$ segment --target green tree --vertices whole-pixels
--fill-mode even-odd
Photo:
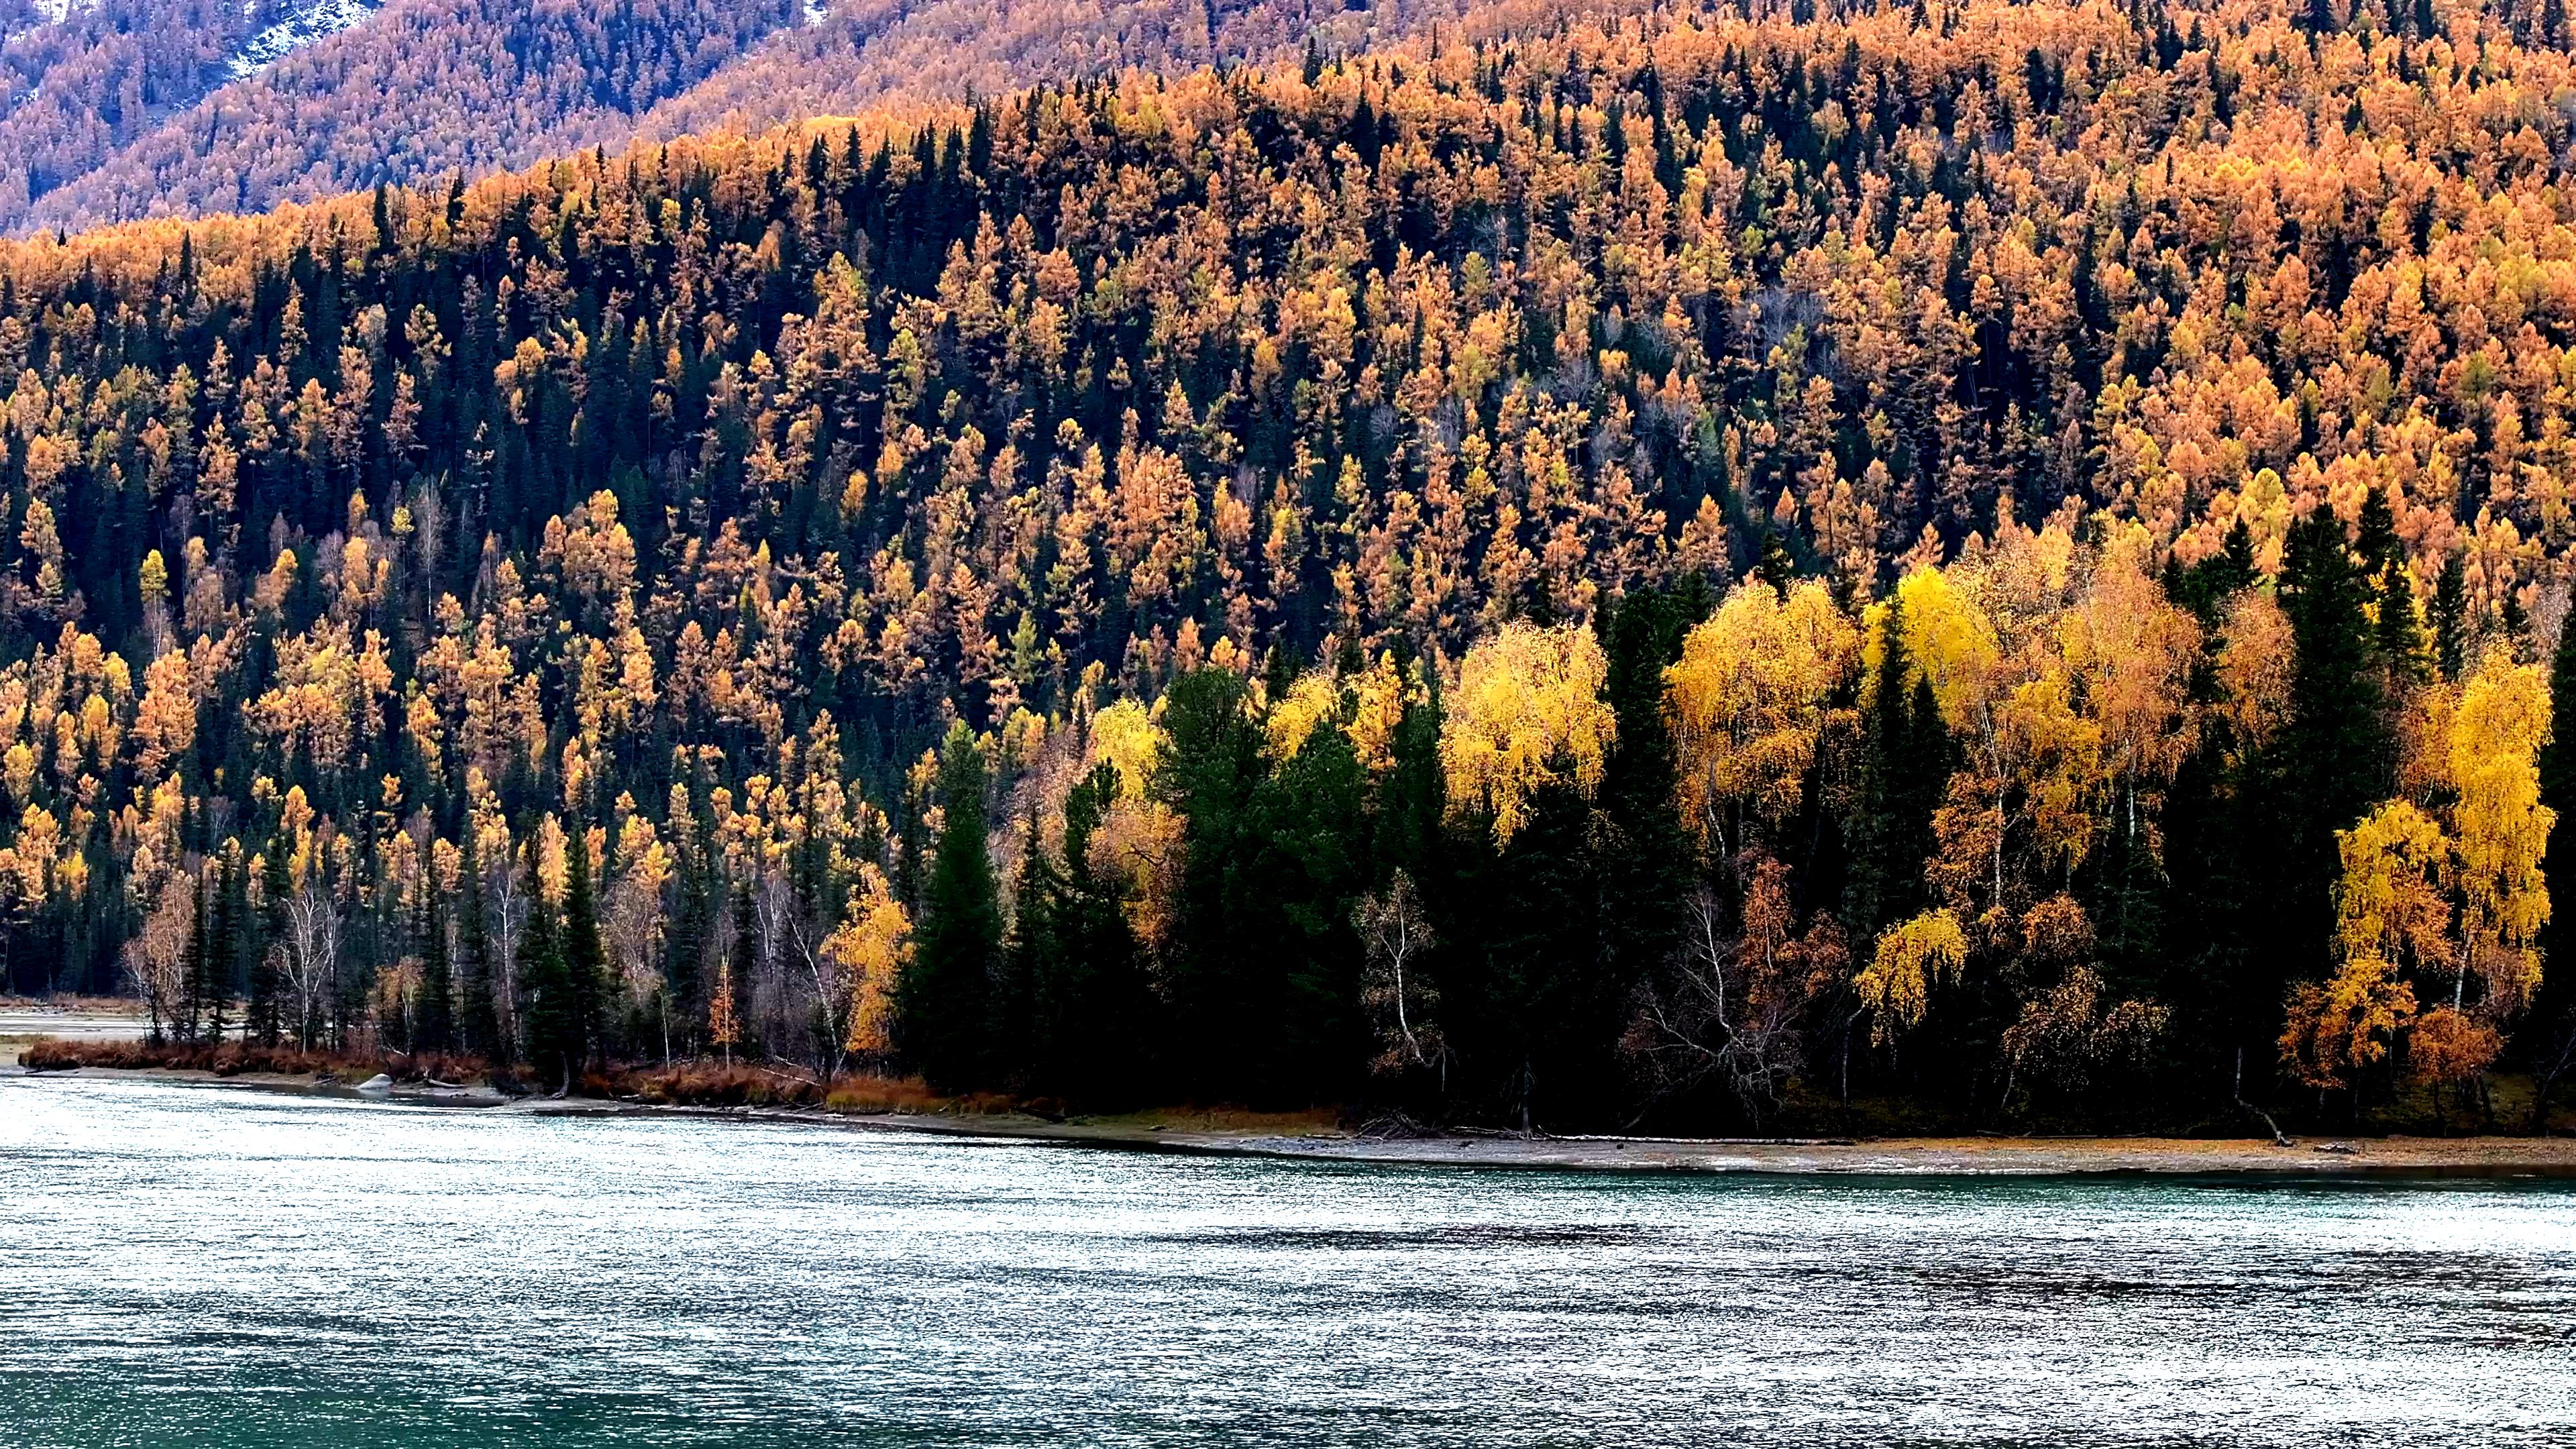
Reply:
[[[520,956],[521,1016],[529,1063],[541,1083],[553,1083],[558,1094],[568,1093],[583,1059],[582,998],[574,980],[561,925],[542,891],[535,850],[531,849],[526,867],[529,914]]]
[[[961,723],[953,727],[941,751],[938,790],[943,814],[924,891],[924,914],[913,960],[901,986],[899,1042],[904,1054],[936,1089],[950,1092],[982,1084],[991,1066],[987,1046],[992,1025],[993,977],[999,961],[1004,926],[987,842],[986,768],[974,735]]]

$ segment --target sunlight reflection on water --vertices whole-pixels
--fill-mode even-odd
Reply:
[[[119,1081],[0,1079],[0,1437],[14,1445],[1588,1444],[1890,1442],[2566,1443],[2576,1431],[2576,1190],[2548,1183],[2266,1184],[2239,1181],[1699,1178],[1401,1169],[1164,1157],[692,1118],[542,1119]]]

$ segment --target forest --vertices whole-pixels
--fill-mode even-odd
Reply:
[[[1497,11],[1365,53],[1044,85],[995,99],[574,154],[515,175],[363,192],[304,207],[1,243],[0,963],[17,991],[134,991],[169,1035],[477,1054],[551,1090],[611,1061],[771,1060],[1093,1108],[1180,1101],[1315,1105],[1512,1126],[2248,1126],[2352,1122],[2410,1092],[2491,1121],[2503,1075],[2545,1100],[2576,1052],[2550,864],[2576,794],[2568,599],[2576,516],[2576,201],[2564,188],[2576,86],[2559,5],[1818,4],[1801,0],[1587,21]]]

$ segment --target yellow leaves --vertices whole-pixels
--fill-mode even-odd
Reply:
[[[2291,994],[2279,1043],[2283,1063],[2300,1082],[2325,1090],[2346,1086],[2353,1071],[2386,1059],[2390,1041],[2414,1016],[2416,1003],[2411,987],[2395,978],[2393,963],[2375,955],[2351,960],[2330,983],[2301,983]]]
[[[1318,729],[1344,728],[1362,767],[1377,774],[1393,766],[1393,740],[1414,693],[1390,654],[1382,654],[1374,666],[1346,677],[1321,669],[1299,678],[1282,698],[1271,702],[1264,719],[1268,750],[1275,759],[1293,759]]]
[[[282,751],[301,754],[319,768],[334,769],[352,762],[354,745],[378,730],[379,701],[391,691],[393,678],[381,635],[371,630],[355,641],[345,620],[323,620],[306,633],[279,639],[271,687],[243,708],[255,732],[274,741]]]
[[[38,763],[35,751],[22,741],[11,744],[4,754],[0,754],[0,787],[5,787],[10,803],[23,805],[27,802],[36,780]]]
[[[2106,770],[2115,779],[2170,778],[2190,752],[2198,736],[2190,700],[2191,679],[2201,643],[2195,619],[2166,600],[2160,583],[2145,572],[2141,548],[2106,547],[2082,601],[2060,625],[2061,651],[2081,685],[2086,711],[2099,726]]]
[[[881,1055],[891,1050],[898,983],[912,953],[910,922],[900,902],[895,899],[881,872],[874,865],[861,865],[860,880],[851,886],[843,922],[824,942],[823,954],[843,973],[849,1004],[845,1051]]]
[[[2442,888],[2450,844],[2434,821],[2409,802],[2389,800],[2351,829],[2337,833],[2343,872],[2337,888],[2337,942],[2347,962],[2370,956],[2392,963],[2411,953],[2418,962],[2443,959],[2451,912]]]
[[[635,547],[628,529],[620,522],[617,497],[605,489],[594,492],[583,507],[567,518],[550,519],[538,554],[541,561],[558,569],[566,591],[573,597],[610,603],[629,596],[634,586],[637,563]]]
[[[1774,825],[1791,817],[1801,805],[1804,776],[1812,768],[1829,701],[1848,676],[1860,652],[1860,634],[1819,581],[1797,582],[1785,602],[1768,583],[1754,579],[1736,588],[1711,618],[1690,631],[1680,659],[1665,671],[1665,704],[1681,766],[1680,787],[1685,817],[1706,841],[1724,834],[1717,826],[1722,806],[1747,804]]]
[[[173,760],[193,747],[197,723],[196,685],[188,653],[173,648],[146,666],[144,693],[132,728],[137,771],[147,779],[160,776]]]
[[[2353,1072],[2384,1060],[2395,1037],[2414,1018],[2417,998],[2398,972],[2410,956],[2419,965],[2444,959],[2452,910],[2441,880],[2449,865],[2449,842],[2432,819],[2406,801],[2389,801],[2338,838],[2343,865],[2336,895],[2339,968],[2330,981],[2302,983],[2292,991],[2279,1044],[2283,1063],[2300,1081],[2323,1089],[2346,1086]]]
[[[1955,732],[1975,727],[1974,711],[1984,702],[1984,690],[2001,652],[1994,625],[1972,599],[1959,589],[1941,568],[1920,568],[1907,575],[1898,585],[1906,656],[1913,673],[1929,680],[1943,718]]]
[[[1873,1014],[1872,1040],[1882,1046],[1895,1035],[1918,1024],[1927,1012],[1931,987],[1942,979],[1956,980],[1965,967],[1968,944],[1957,916],[1945,908],[1922,913],[1888,930],[1880,937],[1872,962],[1854,978],[1853,986],[1863,1006]]]
[[[1122,796],[1133,798],[1143,796],[1168,737],[1145,706],[1124,698],[1093,716],[1085,762],[1086,769],[1105,762],[1117,768]]]
[[[2541,805],[2536,753],[2552,727],[2547,687],[2537,666],[2518,665],[2500,645],[2487,651],[2462,689],[2448,732],[2448,757],[2463,936],[2492,993],[2518,1003],[2540,984],[2541,964],[2533,945],[2550,915],[2550,903],[2541,867],[2556,812]]]
[[[1526,821],[1530,799],[1542,788],[1566,783],[1587,797],[1599,784],[1616,728],[1615,714],[1598,696],[1607,674],[1607,660],[1592,632],[1575,626],[1546,630],[1517,620],[1468,651],[1442,727],[1440,751],[1452,812],[1480,812],[1490,817],[1497,845],[1506,845]]]
[[[2287,616],[2267,589],[2244,589],[2230,603],[2217,669],[2223,692],[2220,708],[2232,725],[2242,750],[2258,750],[2268,744],[2290,719],[2294,653],[2293,629]]]
[[[1330,728],[1337,724],[1341,706],[1341,689],[1329,670],[1317,670],[1298,678],[1283,697],[1270,702],[1264,721],[1268,747],[1274,759],[1292,759],[1316,730]]]
[[[1165,598],[1187,585],[1201,546],[1201,528],[1196,491],[1178,459],[1156,447],[1138,448],[1131,443],[1120,452],[1108,524],[1108,540],[1113,568],[1126,577],[1129,599],[1141,604]]]
[[[2550,912],[2541,865],[2555,813],[2540,804],[2536,752],[2550,730],[2550,702],[2540,672],[2497,647],[2486,653],[2455,696],[2436,688],[2423,699],[2416,783],[2446,808],[2451,830],[2411,801],[2388,800],[2339,838],[2343,869],[2336,893],[2339,967],[2333,979],[2295,988],[2280,1045],[2284,1061],[2301,1080],[2320,1087],[2348,1086],[2353,1072],[2384,1060],[2396,1038],[2415,1022],[2407,1043],[2416,1075],[2431,1080],[2458,1080],[2484,1070],[2501,1046],[2492,1022],[2519,1009],[2539,983],[2542,966],[2534,943]],[[2449,1005],[2416,1021],[2417,997],[2401,974],[2409,970],[2451,976],[2455,1003],[2474,974],[2486,990],[2474,1020]]]

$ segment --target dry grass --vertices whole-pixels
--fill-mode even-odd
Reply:
[[[138,1041],[74,1042],[44,1037],[24,1048],[21,1065],[39,1071],[88,1067],[133,1070],[205,1071],[220,1075],[332,1075],[358,1082],[381,1073],[405,1082],[436,1081],[459,1083],[482,1079],[488,1072],[482,1059],[428,1054],[323,1052],[236,1042],[222,1044]]]
[[[991,1112],[1010,1110],[1008,1100],[989,1096],[948,1097],[933,1093],[919,1077],[892,1078],[868,1074],[846,1074],[824,1081],[809,1073],[751,1064],[701,1061],[671,1067],[628,1069],[585,1077],[585,1092],[660,1105],[743,1107],[805,1107],[849,1114]]]

